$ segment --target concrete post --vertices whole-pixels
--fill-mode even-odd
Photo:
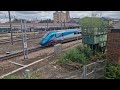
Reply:
[[[30,71],[31,70],[27,69],[25,71],[25,78],[30,78]]]
[[[59,56],[61,54],[62,50],[62,44],[58,44],[54,45],[54,54],[55,56]]]

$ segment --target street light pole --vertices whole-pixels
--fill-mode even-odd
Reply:
[[[62,19],[61,21],[61,31],[62,29]]]
[[[11,19],[10,11],[8,11],[9,19],[10,26],[11,36],[11,44],[13,44],[13,35],[12,32],[13,34],[12,30]]]
[[[64,30],[66,28],[65,23],[65,19],[64,22]]]
[[[47,20],[47,31],[48,29],[48,18]]]

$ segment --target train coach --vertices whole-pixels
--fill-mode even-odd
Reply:
[[[81,36],[81,30],[75,29],[68,29],[66,30],[60,30],[47,32],[41,39],[39,43],[40,43],[40,45],[44,46],[55,45],[57,43],[62,43],[75,40],[83,38]]]

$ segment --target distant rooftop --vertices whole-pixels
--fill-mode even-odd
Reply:
[[[120,21],[116,23],[112,26],[116,29],[120,29]]]
[[[116,18],[106,17],[102,17],[103,19],[112,20],[120,20],[120,18]]]

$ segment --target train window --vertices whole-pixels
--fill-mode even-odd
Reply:
[[[56,34],[54,34],[49,37],[51,38],[55,36],[56,38]]]
[[[50,38],[51,38],[55,35],[51,35]]]
[[[79,33],[75,32],[74,35]]]
[[[55,36],[56,38],[56,33]]]

